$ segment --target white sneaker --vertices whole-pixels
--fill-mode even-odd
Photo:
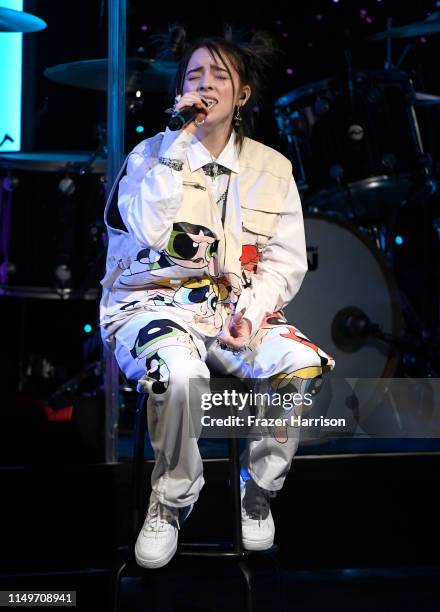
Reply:
[[[275,532],[275,527],[272,515],[270,509],[270,499],[276,496],[277,492],[264,489],[258,486],[250,476],[247,481],[242,481],[241,492],[242,526],[242,537],[243,545],[246,550],[265,550],[269,548],[273,545]]]
[[[145,521],[136,541],[135,548],[135,555],[136,561],[141,567],[150,568],[158,568],[162,567],[168,563],[174,555],[177,549],[178,539],[178,531],[182,523],[189,515],[193,508],[193,504],[183,508],[176,508],[162,504],[157,499],[156,495],[153,490],[150,497],[150,502]]]

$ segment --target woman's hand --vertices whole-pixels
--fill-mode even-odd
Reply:
[[[208,116],[210,109],[208,100],[205,99],[196,92],[188,92],[181,96],[181,97],[174,107],[174,112],[181,110],[186,107],[194,106],[199,111],[196,117],[187,122],[182,128],[192,133],[196,132],[198,128],[194,123],[194,119],[200,122],[204,120]]]
[[[222,331],[218,337],[223,343],[233,348],[241,348],[246,346],[250,339],[252,325],[250,321],[243,317],[245,310],[245,309],[228,316],[225,321]]]

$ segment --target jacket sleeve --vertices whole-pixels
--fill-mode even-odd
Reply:
[[[153,165],[148,148],[144,142],[137,146],[129,156],[126,175],[120,180],[118,195],[118,207],[123,221],[129,233],[133,235],[139,244],[157,251],[162,251],[167,246],[176,214],[181,204],[183,195],[182,186],[182,172],[160,163]],[[166,128],[158,156],[180,161],[185,161],[187,148],[193,137],[191,133],[184,130],[176,133]]]
[[[252,275],[252,284],[243,291],[237,303],[236,311],[245,308],[244,316],[252,323],[252,333],[258,329],[265,314],[270,313],[285,307],[296,295],[301,285],[308,268],[303,217],[301,202],[296,183],[292,177],[275,235],[269,240],[263,249],[256,273]]]

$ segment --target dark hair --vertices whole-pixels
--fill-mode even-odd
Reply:
[[[220,59],[227,69],[234,89],[234,84],[231,72],[225,60],[225,55],[237,73],[241,84],[251,86],[251,97],[241,109],[242,121],[238,129],[231,123],[231,130],[235,129],[237,137],[239,151],[241,150],[245,136],[249,136],[253,133],[254,123],[254,108],[260,106],[268,70],[281,52],[271,35],[263,31],[257,31],[250,34],[243,29],[234,31],[231,25],[225,25],[223,29],[223,36],[201,36],[189,42],[187,36],[187,27],[179,24],[174,24],[169,27],[167,34],[161,34],[154,37],[160,45],[158,56],[164,58],[173,59],[178,62],[174,90],[175,94],[181,94],[188,64],[193,53],[201,47],[207,48],[215,60]]]

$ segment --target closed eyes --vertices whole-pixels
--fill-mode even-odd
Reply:
[[[215,77],[220,79],[222,80],[226,80],[229,78],[219,75],[215,75]],[[187,80],[190,81],[194,80],[198,78],[200,78],[196,76],[194,77],[187,77]]]

